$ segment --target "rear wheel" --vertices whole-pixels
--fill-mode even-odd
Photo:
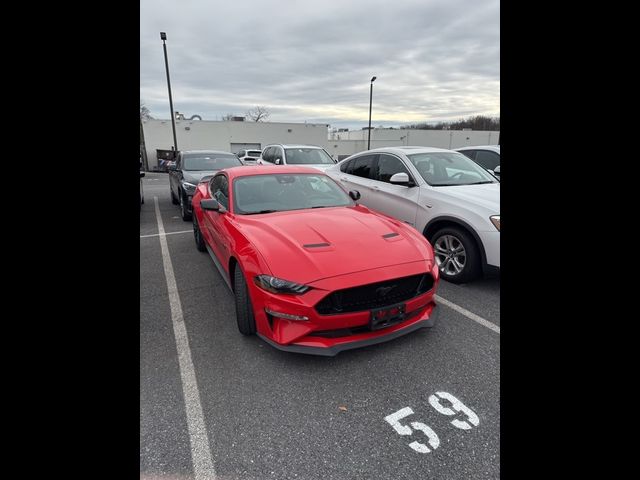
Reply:
[[[440,271],[441,277],[450,282],[455,283],[466,283],[480,276],[481,270],[481,261],[479,249],[475,241],[468,232],[456,227],[445,227],[434,234],[431,239],[436,260]]]
[[[194,237],[196,245],[198,251],[205,252],[206,250],[205,242],[198,224],[197,216],[194,213],[193,218],[193,223]]]
[[[256,333],[255,320],[246,282],[245,278],[239,265],[236,265],[234,273],[234,285],[235,301],[237,325],[240,332],[244,335],[252,335]]]

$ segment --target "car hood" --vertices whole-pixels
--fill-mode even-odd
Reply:
[[[194,184],[198,184],[202,178],[208,175],[214,175],[219,170],[210,170],[206,171],[183,171],[183,177],[184,181]]]
[[[458,201],[462,201],[468,204],[470,203],[474,205],[483,207],[495,214],[500,214],[500,183],[495,183],[491,184],[467,185],[440,187],[433,187],[435,191]]]
[[[238,215],[235,219],[238,228],[262,255],[273,275],[280,278],[301,283],[309,283],[322,279],[345,274],[417,261],[433,261],[432,251],[427,241],[417,232],[404,224],[375,213],[363,206],[356,206],[294,211],[242,216]]]

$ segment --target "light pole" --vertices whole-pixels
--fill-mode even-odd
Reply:
[[[160,35],[163,42],[164,55],[168,88],[169,99],[171,115],[173,133],[174,145],[174,160],[178,149],[175,124],[175,118],[173,108],[171,87],[170,80],[168,61],[166,43],[166,32],[160,32]]]
[[[369,118],[368,139],[368,145],[367,150],[371,149],[370,148],[370,144],[371,124],[372,102],[372,95],[373,83],[376,79],[378,77],[374,76],[373,76],[371,80],[370,87],[370,101]]]

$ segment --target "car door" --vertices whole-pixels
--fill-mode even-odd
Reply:
[[[387,214],[410,225],[415,226],[416,215],[419,196],[419,189],[413,176],[401,158],[391,154],[381,153],[374,164],[372,175],[372,193],[367,206],[371,208]],[[410,186],[391,184],[390,179],[395,173],[405,173],[409,176]]]
[[[204,222],[211,241],[211,246],[216,256],[223,266],[228,264],[230,253],[230,247],[228,231],[229,189],[228,177],[225,174],[221,173],[214,176],[209,185],[211,198],[215,199],[221,206],[220,211],[203,210]]]
[[[368,206],[372,198],[374,190],[373,188],[372,173],[377,158],[377,154],[366,154],[354,158],[340,165],[340,171],[338,172],[337,179],[347,191],[356,190],[360,192],[361,196],[360,201],[363,205]]]
[[[173,193],[177,199],[178,193],[178,187],[179,181],[177,180],[178,176],[178,170],[182,165],[182,153],[179,153],[176,158],[176,171],[169,170],[170,188]]]

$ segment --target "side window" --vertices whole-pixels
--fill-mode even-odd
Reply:
[[[476,155],[476,150],[463,150],[459,152],[471,159],[474,160]]]
[[[351,160],[341,164],[340,169],[343,173],[351,173],[351,165],[353,162],[353,160]]]
[[[497,153],[490,151],[482,150],[477,151],[475,160],[479,164],[484,168],[490,170],[494,170],[500,163],[500,157]]]
[[[403,172],[408,174],[410,179],[412,177],[408,170],[401,160],[395,157],[389,155],[381,154],[378,159],[376,173],[373,177],[376,180],[389,183],[391,176],[397,173]]]
[[[219,175],[215,176],[212,180],[210,187],[211,196],[216,200],[228,210],[229,208],[228,180],[223,173]]]
[[[245,155],[245,151],[244,150],[240,150],[237,154],[238,157],[240,158],[244,156]]]
[[[262,156],[263,160],[269,162],[273,163],[274,160],[272,155],[273,149],[273,147],[267,147],[264,151]]]
[[[376,155],[364,155],[356,158],[351,161],[350,170],[350,174],[361,177],[366,178],[372,178],[372,172],[373,162],[375,159]]]
[[[275,146],[277,147],[273,147],[273,151],[272,162],[275,163],[276,159],[280,159],[281,160],[281,164],[284,163],[284,158],[283,149],[280,147]]]

